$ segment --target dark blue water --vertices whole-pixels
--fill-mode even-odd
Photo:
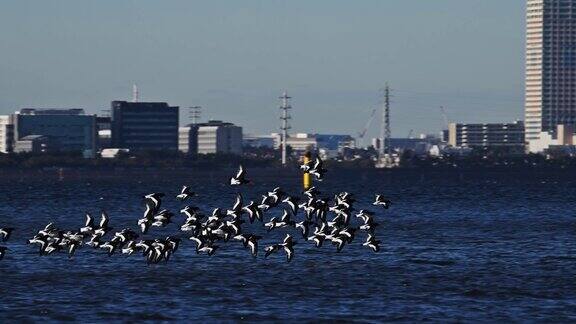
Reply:
[[[576,180],[557,175],[552,179],[527,173],[454,175],[395,173],[367,171],[333,171],[319,187],[325,194],[348,190],[358,197],[357,207],[367,206],[375,192],[386,193],[394,202],[391,209],[378,215],[382,227],[376,231],[383,249],[375,254],[360,244],[364,234],[338,254],[329,243],[319,250],[299,239],[293,262],[287,263],[281,254],[253,259],[239,243],[226,244],[212,257],[197,255],[189,241],[185,241],[169,263],[150,266],[139,256],[108,255],[85,246],[70,260],[64,253],[41,258],[25,241],[51,220],[60,228],[73,229],[83,225],[85,211],[108,210],[113,228],[136,227],[136,220],[142,215],[141,194],[160,190],[174,196],[182,184],[189,184],[201,193],[196,202],[201,208],[230,207],[237,191],[223,185],[229,173],[150,172],[138,174],[119,172],[97,176],[67,171],[62,179],[44,174],[3,174],[0,186],[0,226],[18,227],[8,244],[10,251],[0,263],[0,322],[39,321],[157,321],[186,320],[309,321],[320,320],[473,322],[532,321],[575,322],[576,315]],[[279,184],[292,194],[300,191],[298,177],[255,171],[250,174],[255,183],[243,190],[246,198],[253,198]],[[178,232],[178,224],[160,230],[154,229],[148,237],[161,237]],[[263,240],[262,245],[280,240],[286,231],[279,230]],[[165,205],[175,210],[181,206],[174,200],[168,200]]]

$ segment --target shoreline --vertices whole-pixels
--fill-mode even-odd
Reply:
[[[430,180],[443,180],[450,181],[454,180],[465,181],[477,179],[497,180],[532,181],[538,180],[549,181],[576,180],[576,167],[565,168],[557,167],[522,167],[506,168],[502,167],[416,168],[396,168],[390,169],[335,167],[331,167],[329,171],[331,175],[364,181],[369,181],[371,177],[385,177],[391,180],[405,180],[419,182]],[[49,180],[53,181],[89,179],[108,179],[148,177],[154,178],[159,177],[173,179],[177,179],[183,176],[201,178],[222,177],[223,174],[233,173],[236,169],[235,167],[220,166],[212,168],[184,167],[172,168],[148,167],[144,168],[128,167],[103,168],[67,167],[31,168],[0,168],[0,179],[8,180],[33,181],[40,181]],[[247,167],[249,173],[265,179],[286,178],[301,179],[302,175],[301,171],[295,167]],[[328,184],[331,179],[327,179]]]

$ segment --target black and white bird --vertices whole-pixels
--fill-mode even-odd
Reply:
[[[258,208],[252,200],[250,203],[242,208],[248,215],[250,223],[253,223],[255,219],[261,222],[263,221],[263,215],[262,211]]]
[[[90,213],[86,213],[86,219],[85,226],[79,229],[82,234],[90,235],[94,234],[95,229],[94,220],[94,219]]]
[[[154,216],[154,221],[151,226],[160,227],[164,227],[171,223],[171,220],[174,215],[173,213],[165,209],[164,209]]]
[[[337,246],[337,252],[341,251],[348,240],[345,236],[341,235],[337,229],[332,233],[327,235],[325,237],[326,240],[330,240],[333,244]]]
[[[308,240],[314,242],[317,248],[322,247],[324,240],[325,242],[326,235],[323,233],[315,232],[312,236],[308,237]]]
[[[240,217],[243,212],[243,199],[241,194],[238,194],[236,198],[235,202],[232,208],[232,209],[227,211],[227,215],[232,216],[236,218]]]
[[[98,248],[100,247],[102,243],[101,241],[101,237],[97,235],[92,235],[90,239],[90,240],[85,244],[93,248]]]
[[[281,218],[279,221],[276,217],[272,217],[269,222],[265,223],[264,225],[267,229],[269,231],[274,230],[272,229],[282,228],[290,226],[295,227],[295,221],[291,220],[290,213],[288,213],[285,209]]]
[[[261,236],[256,235],[252,235],[248,238],[247,243],[247,245],[250,250],[253,257],[255,257],[257,256],[258,246],[258,241],[263,237]]]
[[[265,258],[266,258],[272,254],[277,252],[282,248],[282,244],[275,244],[265,247],[264,252],[265,250]]]
[[[65,245],[67,247],[68,251],[68,258],[72,258],[75,254],[76,250],[82,245],[82,240],[68,240]]]
[[[359,227],[360,230],[362,230],[370,232],[372,235],[374,232],[376,227],[380,225],[376,222],[375,222],[373,218],[366,218],[366,220],[364,224]]]
[[[181,201],[185,201],[185,200],[194,196],[196,196],[196,193],[191,191],[189,187],[184,185],[181,190],[180,194],[177,195],[176,198]]]
[[[298,201],[299,203],[299,198],[289,196],[282,200],[282,202],[286,203],[290,208],[292,215],[296,215],[299,208]]]
[[[112,229],[108,224],[109,224],[109,218],[108,214],[104,211],[102,211],[101,218],[98,228],[94,230],[94,234],[101,237],[105,235],[107,233]]]
[[[240,233],[241,233],[241,224],[245,223],[244,222],[244,221],[238,218],[235,219],[231,221],[226,221],[225,224],[227,229],[230,230],[232,235],[236,235]],[[228,232],[224,229],[222,229],[224,235],[226,235],[226,232]]]
[[[132,241],[138,238],[138,234],[132,230],[128,228],[127,229],[123,229],[122,231],[115,233],[111,241],[118,241],[122,243],[126,243],[130,241]]]
[[[314,199],[320,194],[320,190],[319,192],[316,187],[313,186],[303,192],[305,196],[306,196],[310,199]]]
[[[51,234],[57,230],[54,224],[52,223],[50,223],[46,225],[44,229],[39,231],[38,234],[45,236],[50,236]]]
[[[234,236],[234,239],[242,242],[245,248],[249,248],[253,257],[257,257],[258,245],[258,241],[263,238],[262,237],[262,236],[250,234],[241,234]]]
[[[287,260],[289,262],[291,261],[294,256],[294,251],[293,247],[297,244],[297,242],[293,240],[293,238],[289,235],[291,234],[287,234],[282,244],[282,246],[286,254]]]
[[[153,218],[151,219],[143,218],[138,220],[138,226],[139,226],[142,233],[145,234],[147,233],[153,222]]]
[[[279,203],[281,200],[286,194],[280,187],[276,187],[270,192],[268,192],[268,196],[272,198],[274,198],[273,199],[275,203]]]
[[[257,207],[263,211],[267,211],[272,208],[277,206],[278,204],[274,197],[267,195],[262,195],[262,202]]]
[[[362,220],[365,224],[369,222],[369,219],[372,219],[374,215],[374,213],[368,210],[366,210],[362,209],[364,210],[360,210],[358,214],[354,215],[358,218],[361,218]]]
[[[121,251],[123,255],[124,254],[131,255],[138,250],[138,246],[137,248],[136,243],[137,245],[136,241],[129,241],[122,249]]]
[[[390,207],[391,201],[382,195],[377,194],[375,197],[375,202],[374,200],[373,205],[382,206],[386,209],[387,209]]]
[[[6,227],[4,228],[0,228],[0,241],[5,242],[9,240],[11,235],[14,230],[14,228],[10,227]]]
[[[303,238],[307,238],[309,234],[309,227],[312,223],[312,222],[308,220],[306,220],[299,222],[295,223],[295,227],[297,228],[301,231]]]
[[[313,165],[311,166],[307,172],[312,175],[316,177],[316,179],[320,181],[323,179],[324,175],[327,171],[327,170],[323,168],[323,164],[322,160],[318,157],[316,157],[316,158]]]
[[[210,256],[214,255],[216,251],[219,247],[220,246],[212,244],[210,245],[206,245],[201,248],[197,249],[197,253],[205,253]]]
[[[240,165],[238,170],[235,176],[230,178],[230,185],[236,186],[237,185],[241,185],[245,184],[250,183],[250,181],[246,179],[246,173],[242,165]]]
[[[98,247],[105,250],[107,250],[108,256],[112,256],[118,248],[120,248],[122,244],[120,241],[108,241]]]
[[[208,218],[206,223],[209,224],[215,222],[219,222],[228,215],[226,214],[219,208],[215,208],[213,211],[211,216],[209,217]]]
[[[153,214],[157,213],[158,210],[160,210],[162,199],[165,195],[164,193],[150,193],[152,194],[145,195],[144,198],[146,202],[146,203],[150,203],[150,206]]]
[[[362,245],[365,246],[369,247],[371,249],[375,252],[377,252],[380,250],[380,246],[378,245],[381,243],[378,239],[377,241],[375,237],[373,234],[369,233],[367,239]]]
[[[267,257],[274,253],[278,252],[281,248],[282,249],[284,250],[286,254],[287,260],[289,263],[291,261],[294,255],[294,250],[293,248],[296,243],[293,239],[288,233],[282,242],[284,243],[274,244],[266,247],[264,251],[265,251],[265,257]]]

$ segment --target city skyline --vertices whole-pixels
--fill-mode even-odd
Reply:
[[[101,113],[114,100],[130,100],[132,83],[139,84],[142,101],[163,101],[183,107],[199,105],[204,107],[203,119],[221,119],[242,125],[247,133],[275,133],[280,126],[279,96],[285,89],[293,98],[293,132],[340,133],[354,135],[361,130],[381,98],[380,89],[389,81],[393,91],[392,114],[392,134],[397,137],[407,136],[408,131],[434,133],[445,127],[439,106],[444,105],[451,121],[474,122],[512,121],[523,118],[523,94],[525,1],[440,1],[433,4],[410,1],[363,2],[352,5],[341,1],[320,1],[312,4],[253,1],[248,5],[225,1],[218,4],[176,1],[161,5],[148,1],[132,1],[85,3],[58,0],[47,3],[36,1],[7,1],[0,15],[3,61],[0,65],[0,113],[7,114],[23,107],[80,107],[91,113]],[[378,131],[375,125],[365,137],[377,137]],[[330,121],[321,121],[329,113]]]

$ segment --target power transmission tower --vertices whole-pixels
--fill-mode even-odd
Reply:
[[[285,166],[287,162],[287,143],[288,131],[291,127],[289,126],[288,121],[290,118],[289,111],[292,107],[289,105],[288,100],[292,98],[288,96],[285,90],[283,94],[280,98],[282,100],[282,104],[280,108],[282,110],[282,114],[280,118],[282,122],[281,126],[282,134],[281,140],[282,158],[282,165]]]
[[[192,123],[194,125],[198,124],[199,119],[200,119],[202,107],[200,106],[191,106],[193,107],[188,107],[189,111],[189,116],[188,116]]]
[[[384,90],[384,100],[382,113],[381,136],[381,143],[379,152],[382,157],[386,156],[390,157],[390,140],[391,136],[390,121],[390,89],[387,83]]]

